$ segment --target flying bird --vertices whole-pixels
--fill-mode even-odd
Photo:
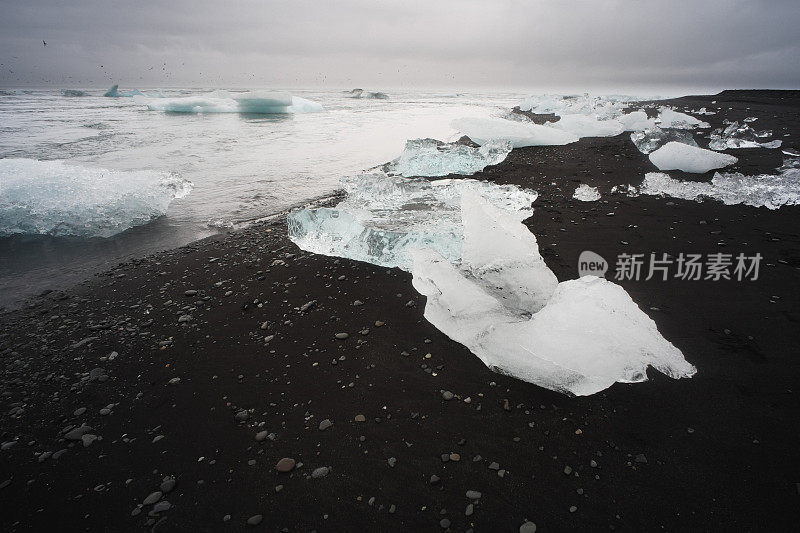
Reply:
[[[44,39],[43,41],[43,46],[46,47],[47,45],[46,41]]]

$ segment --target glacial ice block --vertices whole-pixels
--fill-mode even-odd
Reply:
[[[683,129],[704,128],[710,128],[709,124],[687,114],[674,111],[673,109],[666,107],[662,107],[659,112],[658,121],[661,128],[679,128]]]
[[[727,205],[742,204],[757,207],[765,207],[774,210],[786,205],[800,205],[800,169],[785,166],[779,169],[779,175],[768,175],[746,176],[739,173],[716,173],[710,182],[689,182],[677,180],[664,173],[647,173],[640,189],[640,193],[651,195],[662,195],[689,200],[701,201],[707,199],[720,201]]]
[[[694,146],[698,146],[690,131],[681,129],[663,129],[654,125],[653,127],[632,133],[630,139],[641,153],[648,154],[656,150],[665,144],[672,141]]]
[[[553,390],[574,395],[588,395],[601,391],[616,382],[639,382],[647,379],[646,368],[651,366],[673,378],[691,377],[696,371],[679,350],[660,335],[654,322],[642,312],[621,287],[607,280],[590,276],[559,283],[540,257],[536,240],[523,224],[509,218],[474,194],[462,194],[462,212],[465,230],[461,263],[454,264],[433,250],[425,248],[413,250],[413,285],[427,300],[424,315],[436,328],[468,348],[492,369]],[[509,298],[515,292],[526,297]]]
[[[570,133],[580,138],[587,137],[609,137],[621,134],[625,129],[622,123],[614,119],[600,120],[593,116],[581,115],[574,114],[572,115],[564,115],[556,122],[552,123],[548,123],[548,126]]]
[[[482,145],[492,140],[497,140],[501,139],[511,141],[513,148],[548,145],[563,145],[578,141],[578,137],[572,133],[545,126],[529,123],[496,118],[460,118],[452,121],[450,126],[466,135],[477,144]]]
[[[782,144],[782,140],[775,140],[767,142],[762,142],[759,140],[773,136],[770,130],[755,131],[747,122],[740,125],[735,121],[722,128],[715,129],[710,136],[709,148],[713,150],[719,150],[762,147],[775,149],[780,148]]]
[[[118,89],[118,84],[114,84],[103,96],[108,97],[116,98],[123,97],[146,96],[142,92],[137,89],[133,89],[128,91],[124,91],[120,92]]]
[[[40,161],[29,159],[0,159],[0,235],[23,234],[37,234],[57,236],[107,237],[164,215],[173,199],[184,197],[191,191],[192,183],[170,173],[150,171],[119,171],[69,164],[62,161]]]
[[[414,139],[406,142],[406,146],[400,157],[387,165],[388,170],[407,177],[418,176],[444,176],[450,174],[470,175],[483,169],[487,166],[498,164],[505,159],[512,148],[511,143],[506,140],[492,140],[477,148],[457,143],[445,143],[432,139]]]
[[[647,113],[641,109],[633,112],[621,115],[617,119],[623,126],[625,131],[641,131],[656,127],[655,119],[648,118]]]
[[[255,91],[240,93],[219,90],[202,95],[159,99],[155,100],[139,97],[134,101],[147,106],[149,110],[179,113],[242,113],[265,114],[284,114],[318,112],[324,110],[321,104],[283,92]]]
[[[703,173],[734,164],[738,161],[736,157],[673,141],[650,153],[649,159],[660,170],[680,170],[692,173]]]
[[[586,184],[582,184],[576,188],[572,198],[586,202],[599,200],[601,196],[597,188],[596,187],[592,187]]]
[[[531,204],[537,197],[536,193],[511,185],[502,185],[471,179],[444,180],[411,179],[374,172],[346,178],[341,183],[348,196],[334,208],[300,209],[291,211],[287,218],[290,239],[302,249],[320,254],[343,257],[410,271],[412,264],[409,252],[412,247],[430,247],[451,261],[459,260],[461,256],[462,219],[460,215],[461,195],[466,191],[473,191],[518,220],[523,220],[532,214]]]

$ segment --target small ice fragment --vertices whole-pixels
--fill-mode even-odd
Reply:
[[[596,187],[592,187],[586,184],[582,184],[577,188],[576,188],[572,198],[586,202],[599,200],[601,196],[597,188]]]
[[[736,157],[672,141],[651,153],[649,157],[652,163],[660,170],[680,170],[692,173],[703,173],[734,164],[738,161]]]

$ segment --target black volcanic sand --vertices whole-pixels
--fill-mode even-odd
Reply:
[[[797,527],[800,501],[799,423],[800,207],[778,210],[609,193],[613,184],[639,184],[645,172],[656,170],[625,135],[607,139],[586,139],[568,146],[521,149],[476,177],[531,187],[540,192],[529,226],[537,236],[546,261],[561,280],[576,278],[578,253],[589,248],[613,262],[618,253],[760,253],[765,257],[758,281],[621,281],[622,286],[699,371],[693,379],[672,380],[652,370],[647,383],[619,384],[591,397],[572,398],[489,371],[476,357],[423,320],[424,299],[413,290],[409,273],[302,252],[288,240],[282,219],[125,264],[69,290],[51,292],[0,318],[2,423],[0,455],[0,531],[138,531],[149,525],[158,531],[231,531],[251,528],[247,519],[262,514],[261,530],[439,530],[516,531],[528,519],[540,530],[786,530]],[[757,115],[756,129],[772,128],[785,147],[798,147],[800,99],[796,93],[735,92],[670,101],[681,110],[704,106],[720,113],[701,117],[716,127],[724,119]],[[781,163],[780,150],[735,150],[742,173],[770,172]],[[176,482],[152,517],[153,505],[137,508],[170,475]],[[584,204],[570,197],[580,182],[599,187],[603,199]],[[299,463],[290,473],[276,473],[275,464],[285,456]],[[87,435],[85,441],[65,439],[65,433],[85,423]],[[327,476],[311,477],[320,466],[329,468]]]

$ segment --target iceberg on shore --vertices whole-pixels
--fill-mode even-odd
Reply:
[[[671,141],[651,153],[648,158],[660,170],[680,170],[692,173],[703,173],[734,164],[738,161],[736,157],[677,142]]]
[[[494,140],[509,140],[514,148],[518,148],[530,146],[559,145],[565,145],[579,140],[577,136],[569,132],[537,124],[498,118],[460,118],[452,121],[451,126],[468,137],[477,144],[482,145]]]
[[[705,128],[710,128],[709,124],[687,114],[677,112],[670,108],[666,107],[662,107],[659,112],[658,121],[661,128],[678,128],[682,129]]]
[[[87,96],[87,93],[85,91],[73,89],[62,89],[61,92],[62,96],[69,97],[80,97]]]
[[[617,117],[617,119],[623,126],[625,131],[641,131],[656,128],[656,120],[648,117],[646,112],[642,110],[637,110]]]
[[[763,143],[758,140],[772,136],[772,132],[768,130],[758,131],[754,130],[750,125],[745,122],[741,126],[735,121],[722,128],[715,129],[710,136],[709,149],[719,151],[728,149],[751,148],[763,147],[773,149],[780,148],[782,144],[781,139]]]
[[[625,131],[625,126],[617,120],[613,119],[599,120],[595,116],[591,116],[572,114],[574,115],[563,115],[558,122],[548,123],[550,127],[568,132],[580,138],[587,137],[609,137],[618,135]]]
[[[302,249],[320,254],[343,257],[410,271],[412,263],[409,253],[411,248],[426,246],[454,261],[461,257],[461,236],[460,197],[466,191],[473,191],[521,221],[532,214],[531,204],[537,197],[536,193],[511,185],[500,185],[472,179],[446,179],[433,181],[421,178],[409,179],[377,172],[343,179],[342,185],[348,196],[334,208],[298,209],[290,212],[287,218],[290,239]]]
[[[414,139],[406,142],[406,146],[400,157],[387,165],[387,171],[407,177],[425,176],[429,177],[442,176],[453,174],[470,175],[482,170],[487,166],[497,164],[503,161],[511,150],[512,146],[508,140],[492,140],[478,148],[458,143],[445,143],[432,139]]]
[[[152,100],[140,96],[135,98],[136,103],[148,106],[148,110],[179,113],[242,113],[265,114],[287,114],[317,112],[324,110],[321,104],[283,92],[259,91],[236,93],[223,90],[217,90],[203,95],[169,98],[161,98],[157,100]]]
[[[632,133],[630,137],[632,141],[639,151],[644,154],[649,154],[667,143],[672,141],[697,147],[698,146],[692,135],[689,131],[682,129],[663,129],[657,126],[656,126]]]
[[[462,213],[464,228],[462,261],[455,265],[430,248],[413,250],[413,286],[426,297],[425,318],[449,337],[467,347],[490,368],[549,389],[573,395],[588,395],[601,391],[616,382],[639,382],[647,379],[646,369],[650,366],[673,378],[691,377],[696,371],[679,350],[660,335],[654,322],[641,310],[621,287],[604,279],[591,276],[559,283],[541,258],[535,236],[523,225],[469,191],[462,196]]]
[[[800,205],[800,168],[783,166],[777,175],[768,175],[746,176],[739,173],[716,173],[710,182],[690,182],[677,180],[664,173],[647,173],[639,190],[641,194],[662,195],[688,200],[702,201],[706,199],[716,200],[728,205],[742,204],[757,207],[765,207],[771,210],[776,210],[783,206]]]
[[[119,171],[68,164],[63,161],[40,161],[29,159],[0,159],[0,235],[31,234],[58,236],[108,237],[132,227],[148,223],[155,218],[165,215],[173,199],[185,197],[191,191],[192,183],[169,173],[150,171]]]
[[[530,206],[537,194],[512,186],[502,186],[470,179],[433,181],[369,174],[346,180],[347,198],[335,208],[294,210],[288,216],[289,236],[301,249],[412,271],[414,288],[427,297],[424,317],[449,337],[467,347],[492,369],[566,394],[586,395],[601,391],[616,382],[646,381],[648,365],[674,378],[689,377],[696,372],[677,349],[660,335],[653,321],[641,311],[622,288],[606,280],[590,276],[560,283],[541,257],[536,238],[521,221],[532,213]]]

